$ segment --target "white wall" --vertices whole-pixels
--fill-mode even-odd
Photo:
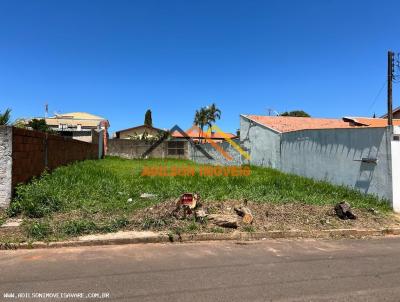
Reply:
[[[353,129],[336,129],[308,130],[284,133],[281,137],[281,170],[286,172],[321,180],[325,180],[335,184],[344,185],[357,189],[365,193],[370,193],[389,200],[392,198],[392,187],[391,172],[392,168],[391,155],[391,134],[387,128],[357,128]],[[363,158],[377,159],[376,163],[362,162]]]
[[[283,133],[279,133],[241,116],[240,140],[245,149],[250,153],[251,159],[250,163],[259,166],[271,167],[285,172],[347,186],[357,189],[365,193],[373,194],[392,201],[392,172],[391,149],[391,131],[387,128],[367,128],[333,129],[306,130]],[[362,158],[377,158],[377,163],[362,162]],[[400,172],[400,163],[398,170]]]
[[[4,208],[8,207],[11,201],[12,195],[12,133],[12,127],[4,126],[0,126],[0,208]]]
[[[400,213],[400,141],[392,141],[391,143],[392,155],[392,202],[393,210],[396,212]]]
[[[247,151],[250,155],[250,164],[260,166],[266,166],[279,169],[280,159],[280,134],[255,122],[250,120],[243,116],[240,117],[240,140],[245,151]]]

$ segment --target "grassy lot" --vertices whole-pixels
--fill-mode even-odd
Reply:
[[[17,194],[7,215],[25,217],[22,234],[26,237],[22,240],[37,239],[54,240],[88,233],[116,231],[132,223],[130,219],[136,211],[176,198],[184,192],[198,192],[205,202],[216,202],[226,200],[240,200],[247,199],[256,203],[302,203],[312,205],[332,205],[345,199],[356,208],[375,208],[384,213],[390,210],[386,202],[370,195],[364,195],[354,190],[279,172],[272,169],[251,167],[251,176],[229,177],[205,177],[197,174],[193,177],[178,176],[172,177],[145,177],[140,175],[144,166],[190,166],[198,168],[193,162],[182,160],[128,160],[116,158],[108,158],[100,161],[87,161],[56,169],[50,174],[46,174],[26,185],[22,185],[17,188]],[[147,199],[139,197],[143,193],[157,194],[155,198]]]

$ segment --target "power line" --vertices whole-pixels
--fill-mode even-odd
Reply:
[[[383,90],[386,86],[387,85],[387,81],[385,78],[385,80],[382,85],[382,86],[379,90],[377,94],[373,100],[373,101],[368,110],[369,113],[370,111],[374,106],[379,97]]]

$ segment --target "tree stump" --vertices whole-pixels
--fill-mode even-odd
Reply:
[[[336,214],[339,218],[344,220],[349,219],[354,219],[358,218],[352,213],[350,204],[344,201],[342,201],[335,206],[335,210]]]
[[[242,218],[243,223],[247,224],[251,224],[253,221],[253,216],[250,209],[248,207],[244,206],[239,206],[241,207],[235,207],[234,209],[237,214],[243,218],[243,220]]]

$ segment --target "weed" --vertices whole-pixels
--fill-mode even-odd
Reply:
[[[200,226],[194,221],[192,221],[186,228],[186,230],[190,233],[194,233],[200,230]]]
[[[212,229],[211,227],[211,232],[214,233],[224,233],[224,229],[220,227],[213,227]]]
[[[98,228],[94,222],[89,220],[83,219],[78,219],[74,220],[68,221],[61,225],[61,232],[66,235],[72,236],[76,236],[84,234],[87,234],[93,231],[97,231],[99,229]]]
[[[43,240],[50,236],[53,232],[51,227],[49,223],[45,221],[26,221],[23,223],[23,227],[26,233],[28,238],[30,238],[34,240]]]
[[[218,212],[218,202],[225,200],[241,200],[246,199],[259,203],[280,203],[297,202],[307,204],[332,205],[343,200],[347,201],[355,208],[374,208],[385,214],[390,211],[389,203],[372,195],[367,195],[352,189],[285,173],[269,168],[251,167],[251,176],[229,177],[218,176],[204,177],[197,174],[192,177],[141,177],[143,166],[188,166],[201,167],[199,165],[187,160],[167,159],[130,160],[110,157],[102,160],[86,160],[55,169],[51,174],[47,173],[27,184],[18,186],[15,197],[7,214],[13,216],[21,214],[26,217],[38,218],[37,225],[31,224],[25,229],[31,237],[44,238],[76,235],[99,232],[113,232],[125,227],[130,222],[125,218],[140,208],[148,208],[156,204],[178,196],[184,192],[198,192],[204,201],[213,201],[216,206],[210,206],[208,213]],[[172,224],[168,219],[145,218],[141,224],[141,229],[161,229]],[[63,223],[55,223],[54,212],[63,215],[73,214],[85,218]],[[200,225],[190,224],[184,227],[174,228],[173,232],[196,232]],[[143,192],[155,193],[157,197],[150,199],[139,198]],[[44,223],[43,219],[56,226],[52,229]],[[123,212],[123,217],[113,219],[109,217],[120,217]]]
[[[118,217],[111,220],[111,221],[100,227],[97,228],[100,230],[100,231],[105,233],[110,232],[115,232],[123,228],[129,224],[129,220],[125,217]]]
[[[250,225],[247,225],[243,227],[243,231],[251,233],[254,233],[255,231],[255,230],[254,226]]]
[[[169,224],[167,220],[165,219],[159,218],[161,219],[145,217],[141,225],[141,229],[145,230],[156,229],[160,229]]]

